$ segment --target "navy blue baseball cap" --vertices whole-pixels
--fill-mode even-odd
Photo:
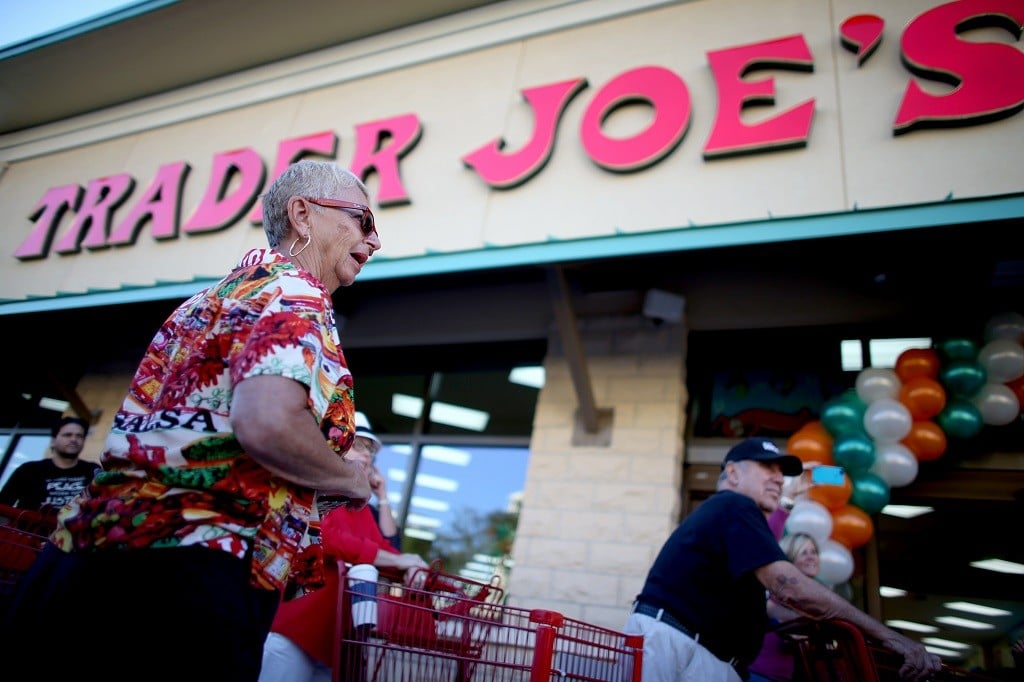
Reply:
[[[790,476],[797,476],[803,472],[803,461],[798,457],[781,452],[777,445],[771,439],[759,437],[750,437],[731,448],[726,455],[722,463],[723,470],[726,463],[750,460],[765,462],[779,462],[783,475]]]

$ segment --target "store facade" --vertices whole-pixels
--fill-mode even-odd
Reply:
[[[462,532],[493,535],[509,566],[511,599],[618,628],[661,542],[701,493],[728,443],[757,430],[784,441],[857,375],[839,362],[841,342],[876,338],[982,336],[990,320],[1024,311],[1024,250],[1012,236],[1024,217],[1024,51],[1019,41],[1024,5],[1014,0],[911,0],[596,2],[497,3],[112,107],[1,135],[0,316],[9,337],[26,339],[5,407],[8,436],[46,441],[35,415],[21,420],[19,398],[57,391],[76,410],[97,418],[87,451],[94,455],[147,339],[176,302],[221,276],[247,248],[264,245],[257,197],[283,167],[301,157],[336,159],[368,180],[384,247],[354,285],[336,295],[343,345],[355,373],[357,399],[389,444],[387,468],[403,472],[389,486],[422,547],[438,539],[428,520],[440,518],[450,539]],[[958,466],[1021,477],[1020,419],[955,445]],[[731,372],[756,383],[764,372],[818,382],[801,404],[767,396],[740,420],[717,400]],[[415,509],[414,500],[441,500],[415,481],[448,478],[438,463],[466,452],[483,468],[462,479],[438,515]],[[434,406],[469,405],[490,417],[477,433],[429,417]],[[544,367],[543,385],[506,387],[510,370]],[[958,478],[934,467],[894,497]],[[453,528],[462,501],[486,490],[469,528]],[[990,666],[994,644],[971,655]],[[396,394],[414,407],[397,409]]]

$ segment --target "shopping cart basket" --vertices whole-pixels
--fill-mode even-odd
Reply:
[[[8,603],[19,581],[33,563],[47,541],[48,533],[53,529],[53,520],[48,516],[33,512],[0,505],[0,613],[6,612]]]
[[[903,662],[900,655],[866,639],[861,630],[851,623],[841,619],[815,621],[801,618],[783,624],[777,631],[780,636],[792,642],[797,656],[793,682],[898,682],[900,678],[898,672]],[[994,682],[995,678],[962,670],[944,664],[942,670],[932,678],[936,682]]]
[[[643,637],[624,634],[565,617],[553,611],[523,609],[502,604],[503,594],[495,584],[478,583],[438,572],[435,566],[411,583],[414,587],[384,582],[374,584],[377,609],[377,625],[354,628],[351,609],[353,591],[345,582],[345,566],[339,566],[339,593],[333,682],[470,682],[547,682],[551,680],[576,680],[582,682],[640,682]]]

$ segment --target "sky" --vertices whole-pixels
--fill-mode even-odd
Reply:
[[[139,0],[0,0],[0,49],[83,21],[106,13],[124,6],[136,4]]]

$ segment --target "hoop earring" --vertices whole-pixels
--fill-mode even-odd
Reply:
[[[309,245],[311,241],[311,234],[307,233],[305,242],[300,249],[295,253],[294,248],[298,243],[300,238],[298,237],[294,240],[292,245],[290,247],[288,253],[290,257],[295,257],[302,253]]]

